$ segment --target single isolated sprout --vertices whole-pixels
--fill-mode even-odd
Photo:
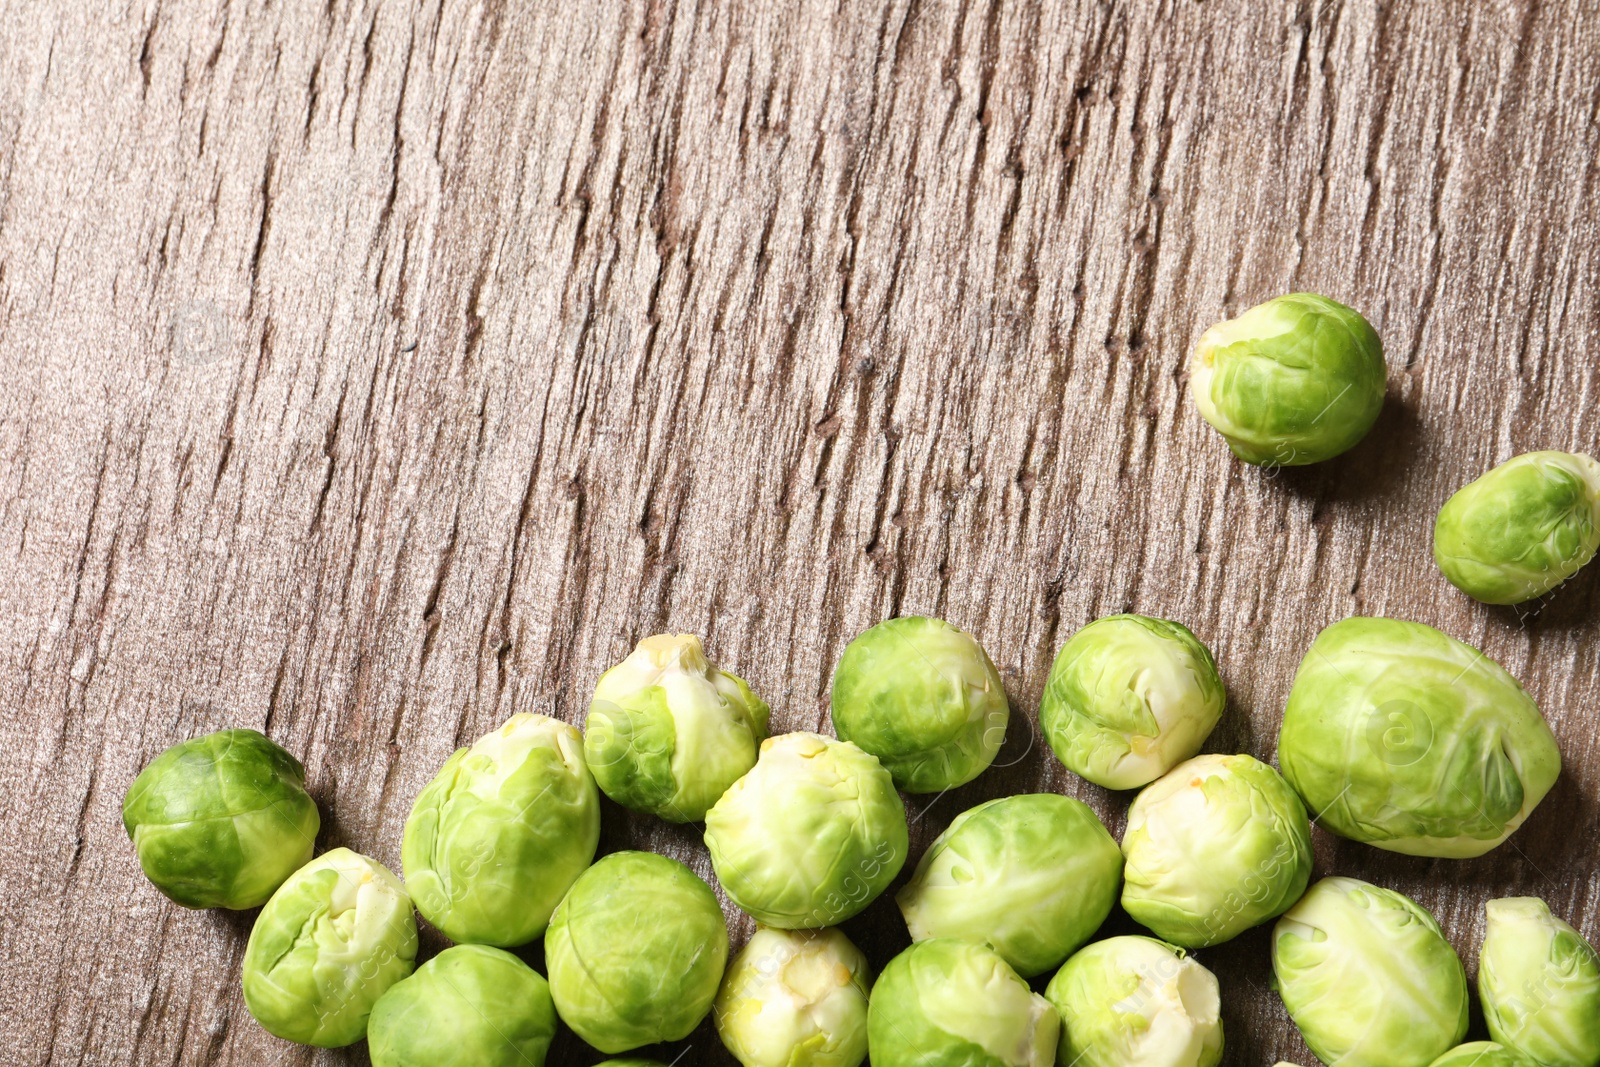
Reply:
[[[990,766],[1004,740],[1010,710],[999,675],[986,653],[972,636],[942,620],[920,617],[890,619],[869,629],[848,644],[832,680],[832,718],[837,736],[878,757],[899,787],[913,793],[940,792],[969,782]]]
[[[589,708],[584,747],[588,765],[602,791],[619,804],[675,822],[698,822],[723,793],[755,764],[759,745],[767,733],[769,709],[741,678],[713,667],[706,659],[700,640],[692,634],[660,635],[643,639],[631,655],[601,676]]]
[[[1544,451],[1520,455],[1500,465],[1456,492],[1439,512],[1434,529],[1434,558],[1450,583],[1476,599],[1489,604],[1516,604],[1542,596],[1576,574],[1600,550],[1600,462],[1586,455]]]
[[[1487,904],[1487,927],[1480,958],[1478,985],[1488,1029],[1495,1041],[1519,1051],[1543,1067],[1597,1067],[1600,1063],[1600,959],[1591,945],[1572,927],[1552,914],[1547,904],[1536,897],[1496,899]]]
[[[347,1046],[365,1037],[370,1012],[383,993],[412,973],[419,940],[411,902],[399,878],[375,860],[339,847],[309,862],[283,884],[259,914],[249,938],[242,967],[244,997],[249,1011],[268,1032],[286,1040],[327,1048]]]
[[[1429,1067],[1539,1067],[1536,1063],[1518,1051],[1494,1042],[1474,1042],[1457,1046],[1434,1061]]]
[[[546,980],[516,957],[502,950],[481,946],[452,946],[419,967],[413,975],[392,986],[374,1006],[367,1031],[373,1067],[542,1067],[558,1023]]]
[[[1302,662],[1292,686],[1280,734],[1279,760],[1284,774],[1321,825],[1345,837],[1403,854],[1452,858],[1478,857],[1500,844],[1522,824],[1556,781],[1562,764],[1558,747],[1538,708],[1513,677],[1479,651],[1428,626],[1398,620],[1357,617],[1324,628]]]
[[[997,953],[983,945],[952,939],[938,938],[916,943],[889,962],[873,989],[867,1016],[872,1067],[925,1067],[932,1064],[959,1064],[977,1067],[1049,1067],[1055,1055],[1061,1026],[1057,1012],[1045,998],[1033,993]]]
[[[721,909],[711,889],[685,865],[663,856],[641,852],[620,852],[604,857],[578,878],[554,915],[544,941],[550,988],[559,1016],[580,1038],[604,1053],[617,1053],[660,1042],[680,1040],[693,1031],[711,1009],[728,957],[729,941]]]
[[[1062,1015],[1064,1028],[1058,1056],[1061,1067],[1134,1067],[1139,1064],[1169,1067],[1213,1067],[1220,1062],[1224,1044],[1219,985],[1214,975],[1180,949],[1150,938],[1122,935],[1092,944],[1069,959],[1048,985],[1046,996]]]
[[[992,800],[960,814],[922,857],[911,880],[896,897],[914,941],[948,937],[987,943],[1022,977],[1029,978],[1055,968],[1091,937],[1113,910],[1124,864],[1116,843],[1092,810],[1080,801],[1055,794],[1029,794]]]
[[[903,805],[890,776],[876,758],[852,744],[809,733],[792,733],[764,741],[757,765],[727,791],[707,815],[705,838],[718,879],[732,901],[762,924],[783,929],[813,929],[835,925],[857,914],[880,895],[901,869],[908,854],[908,829]]]
[[[1430,1063],[1462,1041],[1468,1026],[1469,996],[1464,968],[1432,915],[1403,894],[1349,878],[1333,877],[1321,880],[1277,923],[1273,933],[1273,965],[1281,998],[1309,1047],[1324,1063],[1350,1067],[1410,1067]]]
[[[315,804],[304,789],[304,767],[293,756],[254,729],[228,729],[186,741],[165,750],[140,773],[124,797],[122,820],[146,876],[165,895],[183,907],[245,909],[261,906],[290,875],[310,860],[321,820]]]
[[[1366,319],[1350,308],[1317,294],[1293,293],[1255,306],[1238,317],[1213,326],[1201,335],[1189,365],[1189,389],[1202,416],[1221,434],[1237,457],[1252,464],[1274,467],[1304,465],[1327,460],[1348,450],[1364,437],[1380,415],[1386,388],[1386,371],[1381,340]]]
[[[1168,942],[1190,949],[1217,944],[1281,915],[1302,896],[1309,882],[1313,859],[1310,824],[1302,801],[1274,769],[1247,755],[1202,755],[1182,763],[1140,793],[1130,807],[1122,848],[1127,863],[1121,903],[1130,916]]]
[[[1090,781],[1111,789],[1133,789],[1152,782],[1178,763],[1195,755],[1222,715],[1227,700],[1223,684],[1209,650],[1187,628],[1175,622],[1126,613],[1100,619],[1080,629],[1056,656],[1041,703],[1040,724],[1053,751],[1069,769]]]
[[[867,1013],[871,975],[863,954],[837,929],[798,933],[760,927],[729,967],[715,1005],[716,1026],[723,1045],[746,1067],[860,1067],[868,1052]]]
[[[582,735],[571,725],[542,715],[518,714],[471,746],[457,751],[418,796],[405,826],[401,859],[407,884],[421,914],[453,941],[507,947],[525,944],[540,936],[566,890],[593,859],[599,838],[599,796],[584,761]]]

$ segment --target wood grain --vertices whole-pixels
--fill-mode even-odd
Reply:
[[[1086,620],[1125,608],[1184,620],[1217,652],[1232,699],[1209,748],[1270,756],[1293,669],[1319,627],[1356,612],[1418,619],[1480,646],[1524,681],[1547,712],[1567,759],[1562,783],[1510,844],[1478,862],[1412,861],[1318,834],[1319,869],[1382,881],[1432,908],[1473,970],[1485,899],[1534,892],[1591,936],[1600,935],[1598,579],[1587,573],[1532,613],[1480,608],[1447,586],[1429,560],[1430,517],[1454,487],[1520,450],[1597,448],[1600,339],[1600,14],[1592,0],[1462,3],[905,0],[843,4],[150,0],[136,4],[0,0],[0,843],[0,1064],[365,1064],[364,1049],[315,1054],[268,1038],[243,1010],[237,978],[251,915],[183,912],[144,883],[118,820],[122,793],[144,762],[175,740],[227,725],[259,726],[304,759],[326,823],[321,846],[350,845],[395,867],[410,801],[451,750],[520,710],[580,719],[597,675],[649,632],[688,629],[770,700],[778,729],[827,729],[828,677],[845,642],[895,613],[935,613],[977,633],[1002,669],[1017,716],[999,767],[955,794],[912,802],[917,850],[971,803],[1012,792],[1052,790],[1086,798],[1120,834],[1126,802],[1068,774],[1037,740],[1036,704],[1054,651]],[[1386,341],[1391,395],[1378,429],[1353,453],[1314,469],[1268,473],[1237,464],[1186,401],[1182,366],[1201,329],[1264,298],[1300,288],[1325,292],[1366,311]],[[1271,990],[1264,930],[1200,957],[1222,977],[1230,1064],[1313,1063]],[[712,875],[697,834],[606,806],[603,848],[658,848]],[[887,897],[846,927],[880,967],[907,939]],[[708,1026],[662,1058],[730,1065]],[[565,1035],[551,1064],[599,1060]]]

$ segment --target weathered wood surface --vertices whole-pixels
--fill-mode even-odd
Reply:
[[[348,844],[395,866],[410,800],[452,749],[520,710],[581,719],[593,680],[646,633],[687,628],[771,700],[780,729],[824,729],[831,665],[854,633],[893,613],[937,613],[982,636],[1019,711],[999,768],[952,795],[912,803],[918,849],[969,804],[1039,788],[1087,798],[1120,833],[1126,803],[1067,774],[1030,729],[1051,656],[1074,628],[1128,608],[1186,620],[1217,652],[1232,698],[1210,748],[1270,755],[1293,668],[1319,626],[1355,612],[1416,618],[1479,645],[1523,679],[1548,713],[1568,761],[1563,782],[1513,844],[1478,862],[1404,860],[1318,834],[1319,866],[1394,885],[1432,907],[1473,969],[1482,906],[1491,895],[1539,893],[1592,936],[1600,933],[1597,580],[1586,574],[1533,616],[1472,605],[1432,569],[1427,524],[1453,487],[1522,449],[1596,447],[1600,304],[1600,14],[1593,3],[1129,3],[912,0],[869,4],[113,3],[10,0],[0,5],[0,597],[5,608],[0,684],[0,1063],[29,1064],[364,1064],[363,1049],[314,1054],[268,1038],[245,1013],[237,983],[250,916],[177,910],[143,881],[119,824],[120,797],[142,764],[169,743],[224,724],[262,727],[305,760],[330,845]],[[1375,433],[1343,460],[1275,476],[1238,465],[1186,401],[1181,367],[1200,329],[1263,298],[1307,287],[1365,309],[1388,343],[1391,401]],[[1230,1063],[1311,1062],[1269,985],[1264,930],[1201,956],[1223,978]],[[698,835],[606,806],[603,848],[658,848],[711,875]],[[906,938],[888,898],[846,927],[881,967]],[[708,1026],[664,1058],[728,1064]],[[551,1063],[595,1062],[567,1035]]]

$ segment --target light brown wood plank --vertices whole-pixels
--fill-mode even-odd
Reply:
[[[300,1051],[264,1035],[242,1007],[237,974],[251,916],[182,912],[144,883],[119,823],[121,796],[142,764],[175,740],[231,724],[262,727],[305,760],[329,845],[348,844],[395,867],[409,803],[450,751],[520,710],[581,719],[596,676],[651,631],[689,629],[772,702],[778,729],[826,729],[831,666],[852,635],[892,613],[937,613],[978,634],[1003,672],[1017,715],[1001,766],[955,794],[912,802],[917,849],[973,802],[1048,789],[1086,798],[1119,833],[1127,801],[1075,779],[1042,747],[1032,723],[1051,658],[1070,632],[1097,615],[1131,609],[1184,620],[1217,652],[1232,699],[1210,748],[1271,756],[1293,669],[1319,627],[1355,612],[1415,618],[1480,646],[1524,681],[1550,717],[1567,761],[1562,783],[1512,844],[1477,862],[1407,860],[1318,834],[1319,869],[1382,881],[1432,907],[1473,970],[1485,899],[1535,892],[1590,935],[1600,935],[1597,578],[1585,573],[1535,614],[1477,607],[1445,584],[1428,554],[1432,514],[1455,487],[1520,450],[1597,448],[1600,335],[1600,13],[1592,3],[904,2],[871,4],[213,3],[0,3],[0,665],[0,992],[9,1064],[360,1064],[366,1053]],[[1188,403],[1181,368],[1201,329],[1262,299],[1298,288],[1322,291],[1368,312],[1388,346],[1391,400],[1377,429],[1354,453],[1318,468],[1269,474],[1237,464]],[[1313,1063],[1270,988],[1265,930],[1200,956],[1223,980],[1230,1064]],[[659,848],[712,876],[697,834],[606,806],[604,848]],[[888,897],[846,927],[880,967],[906,940]],[[707,1025],[688,1044],[684,1063],[730,1064]],[[595,1063],[568,1035],[550,1062]]]

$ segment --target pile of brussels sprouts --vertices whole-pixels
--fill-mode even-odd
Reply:
[[[326,1048],[367,1040],[375,1067],[539,1067],[561,1022],[600,1053],[617,1054],[687,1037],[710,1013],[725,1047],[747,1067],[919,1067],[1214,1067],[1223,1051],[1219,982],[1189,954],[1273,920],[1272,962],[1281,999],[1312,1050],[1332,1067],[1600,1067],[1600,957],[1538,898],[1490,901],[1477,986],[1492,1041],[1466,1044],[1470,996],[1466,972],[1433,916],[1401,893],[1340,876],[1312,882],[1311,812],[1326,830],[1391,851],[1430,857],[1477,857],[1508,839],[1553,786],[1561,757],[1540,710],[1512,676],[1475,649],[1423,624],[1380,618],[1346,618],[1319,634],[1296,673],[1277,746],[1281,772],[1247,754],[1198,754],[1226,708],[1225,687],[1208,647],[1179,623],[1127,613],[1090,622],[1060,648],[1038,710],[1043,736],[1066,768],[1111,790],[1135,790],[1120,846],[1086,804],[1055,793],[1002,797],[961,812],[920,858],[895,897],[913,943],[874,977],[864,956],[837,927],[886,891],[910,858],[904,793],[943,793],[984,773],[1005,741],[1011,710],[996,668],[974,637],[937,618],[893,618],[865,631],[843,651],[830,689],[834,737],[802,732],[769,737],[769,709],[744,680],[713,666],[694,635],[653,635],[598,680],[584,728],[524,713],[452,756],[417,798],[404,828],[400,876],[345,847],[312,858],[320,821],[297,759],[254,730],[225,730],[174,746],[143,769],[124,799],[124,822],[148,879],[184,907],[261,908],[245,950],[242,979],[247,1008],[272,1035]],[[1364,318],[1327,298],[1296,293],[1253,309],[1202,336],[1189,380],[1201,411],[1244,460],[1264,464],[1312,463],[1351,448],[1376,419],[1385,384],[1380,342]],[[1483,601],[1508,604],[1546,593],[1590,559],[1600,541],[1600,463],[1549,451],[1516,458],[1463,489],[1439,513],[1435,555],[1449,580]],[[713,889],[684,864],[657,854],[623,851],[597,859],[601,791],[622,806],[703,830],[720,889],[760,925],[733,960],[723,910]],[[419,966],[417,913],[456,944]],[[1093,939],[1117,905],[1153,935]],[[509,951],[542,939],[546,978]]]

